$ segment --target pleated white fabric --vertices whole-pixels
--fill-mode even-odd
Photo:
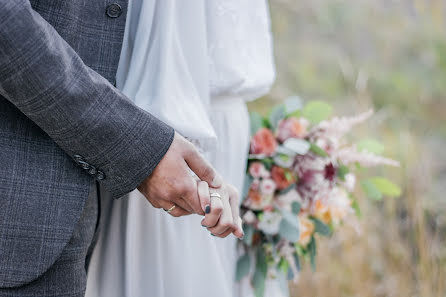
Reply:
[[[165,121],[201,147],[206,157],[227,181],[242,191],[249,137],[249,118],[245,102],[264,94],[270,87],[275,77],[271,43],[271,37],[267,2],[262,0],[132,0],[128,16],[128,20],[117,78],[117,86],[138,105]],[[236,239],[232,237],[221,239],[213,237],[200,225],[201,217],[197,216],[174,218],[162,211],[152,207],[137,190],[126,197],[113,201],[104,196],[101,215],[101,233],[90,263],[86,297],[228,297],[232,296],[249,297],[254,295],[246,279],[241,288],[235,281],[235,267],[237,259]],[[281,296],[273,291],[269,296]]]

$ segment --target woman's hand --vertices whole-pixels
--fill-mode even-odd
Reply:
[[[224,183],[220,188],[210,188],[206,182],[200,181],[198,184],[198,190],[199,196],[202,201],[210,201],[210,203],[205,206],[205,218],[200,223],[210,231],[212,235],[223,238],[227,237],[229,234],[233,233],[238,238],[243,238],[244,234],[242,227],[242,221],[239,215],[239,195],[237,190],[232,185]],[[218,193],[213,195],[213,193]]]

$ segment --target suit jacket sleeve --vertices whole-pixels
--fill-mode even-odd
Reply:
[[[89,173],[98,177],[115,198],[133,190],[152,172],[169,148],[174,136],[173,129],[136,106],[99,74],[87,67],[76,53],[40,15],[34,11],[27,0],[0,0],[1,7],[0,14],[0,94],[12,103],[43,130],[68,154],[80,162]]]

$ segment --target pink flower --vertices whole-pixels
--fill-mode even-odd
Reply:
[[[268,185],[268,179],[261,182],[258,180],[254,180],[249,190],[247,199],[245,200],[244,205],[248,208],[254,210],[262,210],[271,205],[274,196],[274,192],[275,188],[270,188],[271,184]],[[267,192],[265,194],[262,190]],[[266,184],[264,183],[266,180]],[[268,193],[271,192],[273,193]]]
[[[280,121],[278,126],[277,133],[277,137],[280,142],[284,142],[286,139],[291,138],[302,138],[306,136],[309,124],[308,120],[307,120],[303,118],[296,119],[298,118],[289,117],[291,118],[284,119]]]
[[[274,153],[276,149],[277,146],[277,142],[273,134],[269,129],[265,128],[261,128],[253,137],[251,141],[250,148],[250,153],[253,154],[263,154],[270,155]]]
[[[260,191],[262,195],[267,195],[265,196],[271,195],[273,194],[276,188],[276,184],[273,180],[268,178],[269,179],[263,179],[261,182],[260,187]]]
[[[268,178],[270,175],[269,171],[267,170],[263,164],[264,163],[258,162],[252,162],[249,167],[249,170],[248,170],[251,176],[257,179],[260,178]]]
[[[277,189],[282,190],[287,188],[292,184],[296,182],[296,180],[291,170],[285,169],[277,166],[273,166],[271,172],[271,176],[277,186]]]

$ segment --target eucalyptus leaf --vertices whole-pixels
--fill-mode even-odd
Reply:
[[[289,222],[285,219],[282,219],[279,226],[279,234],[283,237],[287,239],[292,242],[295,242],[299,240],[300,236],[299,227],[297,227]]]
[[[299,229],[299,221],[298,216],[284,209],[280,209],[280,210],[282,214],[283,219],[285,220],[294,227],[298,229]]]
[[[302,139],[296,138],[289,138],[283,143],[283,147],[295,153],[300,155],[304,155],[307,154],[311,147],[310,143],[307,141]]]
[[[374,139],[364,139],[357,144],[357,149],[360,151],[365,151],[379,155],[383,153],[384,151],[384,145],[382,144],[378,141]]]
[[[264,122],[262,117],[259,113],[255,112],[251,112],[250,115],[250,121],[251,135],[253,135],[264,126]]]
[[[308,119],[311,123],[316,124],[326,119],[331,115],[333,108],[328,104],[324,102],[320,101],[310,101],[304,108],[302,113],[304,117]]]
[[[316,269],[316,257],[317,253],[316,248],[316,241],[314,236],[313,235],[310,242],[308,245],[311,266],[314,272]]]
[[[245,235],[244,236],[243,241],[246,245],[251,246],[254,233],[255,233],[255,231],[254,227],[248,224],[244,224],[243,226],[243,230]]]
[[[303,106],[303,102],[301,98],[298,96],[291,96],[287,98],[284,103],[285,109],[286,114],[289,115],[301,110],[302,110]]]
[[[253,178],[250,174],[246,174],[244,181],[243,191],[242,196],[240,200],[240,206],[247,197],[250,189],[250,187],[254,179]]]
[[[268,118],[271,126],[273,130],[277,130],[276,129],[280,120],[284,118],[285,118],[285,106],[283,105],[277,105],[272,109],[270,114]]]
[[[258,297],[263,297],[264,295],[265,288],[265,284],[267,273],[267,266],[266,257],[262,248],[257,249],[256,260],[256,264],[255,271],[253,277],[253,284],[255,292],[255,296]]]
[[[400,187],[399,187],[387,179],[382,177],[374,177],[369,179],[372,184],[383,194],[387,196],[393,197],[397,197],[401,195],[401,191]]]
[[[301,204],[299,202],[295,201],[293,202],[292,202],[291,206],[292,212],[293,214],[298,215],[300,212],[301,208]]]
[[[240,257],[237,262],[236,271],[236,281],[239,281],[244,277],[249,274],[251,264],[251,260],[249,255],[250,254],[246,253]]]
[[[313,217],[312,219],[314,223],[315,228],[315,232],[320,234],[324,236],[330,236],[332,233],[332,231],[330,227],[326,224],[317,218],[315,218]]]
[[[298,271],[301,271],[301,266],[299,256],[297,250],[294,254],[293,252],[293,255],[296,267]]]
[[[368,180],[363,180],[365,181],[361,181],[361,185],[364,191],[369,198],[376,200],[380,200],[384,197],[383,196],[381,192],[372,181]]]

